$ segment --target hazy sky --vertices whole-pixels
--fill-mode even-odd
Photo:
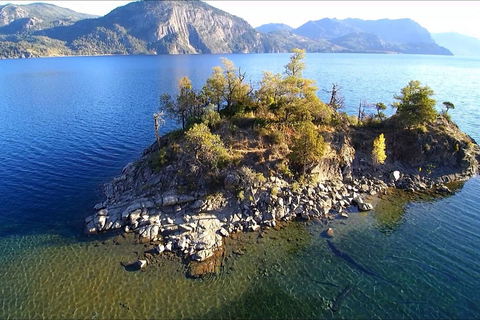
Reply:
[[[214,0],[205,2],[244,19],[254,27],[267,23],[274,22],[285,23],[295,28],[310,20],[318,20],[326,17],[342,19],[346,18],[375,19],[388,18],[392,19],[405,18],[411,18],[433,33],[440,32],[456,32],[475,37],[480,39],[480,1],[250,1],[226,1]],[[115,7],[124,5],[132,1],[68,1],[43,1],[72,9],[79,12],[103,15],[114,9]],[[9,1],[0,0],[0,5],[9,2],[23,4],[42,1]]]

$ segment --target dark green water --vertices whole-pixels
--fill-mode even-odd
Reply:
[[[185,279],[185,267],[177,262],[166,260],[159,266],[153,266],[144,272],[126,272],[119,262],[135,260],[136,252],[147,250],[141,245],[105,245],[89,241],[83,243],[56,235],[37,235],[0,238],[0,251],[4,252],[0,261],[1,286],[0,293],[0,318],[220,318],[393,318],[397,319],[440,318],[473,319],[479,316],[480,294],[479,212],[464,208],[474,208],[479,202],[480,178],[473,178],[453,196],[433,202],[410,203],[399,217],[394,231],[385,232],[382,220],[375,219],[378,213],[363,214],[352,212],[346,221],[334,221],[335,236],[332,241],[338,249],[348,254],[360,265],[377,273],[386,280],[365,273],[333,254],[321,234],[326,227],[318,223],[307,227],[304,223],[293,223],[281,231],[269,230],[265,238],[255,237],[241,244],[246,254],[228,259],[221,274],[204,280]],[[353,284],[353,291],[345,297],[338,311],[334,314],[328,307],[348,284]]]

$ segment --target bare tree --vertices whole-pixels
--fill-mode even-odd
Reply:
[[[333,83],[331,91],[324,90],[325,92],[330,93],[330,100],[328,104],[333,109],[337,110],[344,107],[344,98],[341,94],[340,92],[343,88],[337,84]]]
[[[160,111],[158,112],[153,114],[155,131],[156,139],[159,148],[160,150],[160,136],[159,129],[162,124],[165,124],[164,115],[164,111]]]

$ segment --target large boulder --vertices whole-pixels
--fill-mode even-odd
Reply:
[[[373,206],[369,203],[363,202],[365,203],[362,203],[358,204],[358,209],[361,211],[366,212],[364,211],[369,211],[373,209]]]

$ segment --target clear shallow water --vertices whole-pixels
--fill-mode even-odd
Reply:
[[[163,92],[173,92],[179,78],[187,74],[198,88],[209,75],[213,66],[220,64],[220,55],[195,56],[121,57],[82,57],[0,61],[0,266],[0,317],[104,318],[151,317],[177,318],[184,317],[244,317],[249,318],[282,317],[306,318],[333,317],[321,307],[321,299],[333,300],[348,282],[356,286],[334,317],[353,318],[476,318],[480,312],[480,178],[471,179],[454,196],[431,203],[410,204],[394,232],[385,233],[374,214],[363,215],[353,214],[346,225],[338,224],[334,243],[361,264],[398,283],[398,288],[361,272],[331,254],[324,238],[319,235],[323,227],[315,225],[305,230],[311,234],[306,246],[295,252],[285,251],[282,239],[299,230],[281,231],[277,238],[253,244],[246,254],[236,260],[234,269],[216,278],[203,282],[184,279],[184,268],[174,263],[142,273],[126,273],[118,262],[134,258],[132,252],[142,250],[129,246],[94,246],[91,242],[79,240],[83,218],[92,212],[92,206],[102,198],[99,185],[118,173],[127,162],[135,160],[154,139],[152,115],[157,107],[157,96]],[[348,112],[353,113],[360,100],[392,102],[395,94],[412,79],[418,79],[436,92],[436,101],[452,101],[457,108],[450,113],[461,128],[479,142],[480,60],[452,57],[386,55],[308,54],[305,75],[316,80],[320,89],[328,89],[333,82],[342,84]],[[254,81],[260,80],[262,69],[280,73],[288,60],[289,54],[265,55],[226,55]],[[322,281],[324,277],[340,287],[322,286],[311,279]],[[328,94],[319,90],[321,100],[328,100]],[[162,130],[171,130],[175,125],[171,122]],[[401,260],[390,255],[416,260]]]

